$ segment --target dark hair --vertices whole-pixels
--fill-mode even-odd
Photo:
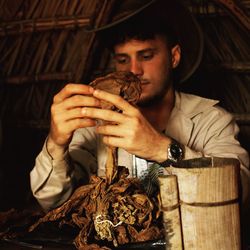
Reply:
[[[108,48],[112,51],[115,45],[120,44],[132,39],[135,39],[143,41],[150,39],[154,39],[156,35],[161,35],[166,38],[167,45],[170,49],[179,42],[176,35],[172,29],[165,24],[167,23],[159,18],[155,17],[149,19],[139,14],[138,16],[130,18],[129,20],[124,22],[109,29],[101,32],[101,39],[104,44],[104,46]]]

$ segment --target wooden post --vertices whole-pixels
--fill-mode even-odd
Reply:
[[[159,177],[160,190],[161,200],[161,208],[163,212],[163,216],[165,231],[165,236],[167,249],[176,249],[180,250],[183,249],[182,242],[181,222],[180,218],[179,205],[179,199],[178,194],[177,179],[175,175],[171,175],[167,176],[168,175],[160,176]]]

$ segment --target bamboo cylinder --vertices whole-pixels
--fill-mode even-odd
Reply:
[[[179,201],[177,183],[177,179],[175,175],[163,176],[164,175],[160,176],[159,175],[159,180],[161,200],[161,208],[163,212],[163,216],[165,231],[165,237],[167,248],[168,249],[183,249],[182,244],[182,238],[181,225],[179,207]]]
[[[238,160],[234,159],[212,158],[202,158],[184,161],[177,167],[171,167],[172,173],[176,175],[178,180],[179,196],[181,207],[182,228],[184,249],[211,250],[217,249],[224,250],[236,250],[241,249],[239,205],[238,202],[239,194],[238,189],[240,164]]]

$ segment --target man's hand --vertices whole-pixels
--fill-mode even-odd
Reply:
[[[96,121],[91,118],[86,118],[82,112],[82,107],[100,107],[100,101],[92,96],[94,89],[89,86],[81,84],[68,84],[56,95],[54,96],[53,103],[51,107],[51,120],[50,131],[47,146],[49,152],[53,158],[61,158],[64,153],[67,149],[72,137],[74,131],[79,128],[90,127],[96,125]]]
[[[120,113],[110,110],[91,108],[86,107],[82,109],[83,115],[92,119],[100,119],[109,122],[97,127],[97,133],[102,134],[103,136],[103,141],[106,145],[123,148],[130,153],[149,160],[160,162],[166,160],[166,151],[167,147],[171,140],[156,130],[146,119],[137,108],[133,106],[123,99],[122,97],[99,90],[95,90],[92,95],[97,98],[111,103],[123,112]]]

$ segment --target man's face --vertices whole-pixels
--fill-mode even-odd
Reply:
[[[172,83],[172,59],[171,52],[168,48],[165,39],[161,36],[157,36],[153,39],[143,41],[139,40],[129,40],[121,44],[116,45],[114,48],[114,56],[115,66],[117,71],[130,71],[137,75],[141,81],[142,87],[142,93],[138,104],[143,106],[145,105],[149,105],[153,102],[158,101],[163,98]]]

